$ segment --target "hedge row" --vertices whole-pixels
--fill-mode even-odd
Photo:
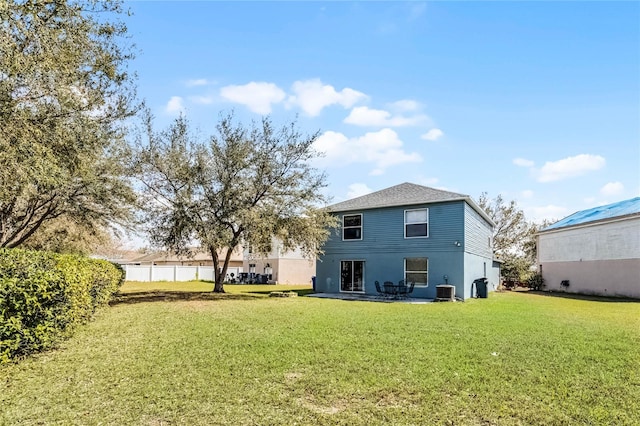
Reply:
[[[118,266],[106,261],[91,259],[79,256],[13,249],[0,249],[0,364],[8,362],[12,359],[51,347],[62,338],[70,335],[75,326],[89,320],[98,308],[107,304],[111,297],[119,288],[124,281],[124,271]]]

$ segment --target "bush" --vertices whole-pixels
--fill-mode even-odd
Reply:
[[[124,281],[124,273],[122,269],[106,261],[90,259],[79,256],[13,249],[0,249],[0,364],[8,362],[12,359],[51,347],[61,338],[70,335],[75,326],[89,320],[100,306],[105,306]]]
[[[532,275],[527,279],[527,285],[529,289],[534,290],[541,290],[544,286],[544,280],[541,274],[540,273],[536,273]]]

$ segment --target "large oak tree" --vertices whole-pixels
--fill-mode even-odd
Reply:
[[[240,246],[251,247],[254,253],[267,254],[274,237],[285,250],[298,248],[309,257],[316,255],[337,220],[322,207],[328,202],[323,192],[326,176],[311,166],[310,161],[317,155],[312,146],[319,134],[302,135],[294,123],[276,128],[268,117],[247,126],[237,122],[232,115],[221,116],[216,128],[217,132],[205,141],[193,136],[186,118],[180,116],[164,131],[154,131],[151,116],[146,117],[146,131],[141,140],[135,166],[142,185],[145,209],[144,217],[152,243],[178,253],[187,252],[195,246],[204,249],[211,255],[215,271],[215,292],[224,292],[223,284],[232,251]]]
[[[125,177],[121,158],[124,151],[124,121],[135,113],[135,91],[127,65],[132,56],[126,37],[126,28],[119,20],[122,2],[106,0],[2,0],[0,4],[0,247],[15,247],[23,244],[47,226],[72,222],[78,231],[93,235],[100,233],[114,223],[125,223],[130,217],[130,206],[135,200],[134,192]]]

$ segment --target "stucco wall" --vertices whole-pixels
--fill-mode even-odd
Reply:
[[[545,282],[545,288],[550,290],[613,296],[622,296],[640,298],[640,217],[616,219],[606,222],[590,224],[543,233],[538,236],[538,263]],[[562,280],[569,280],[570,285],[566,287],[561,286]]]
[[[538,250],[539,263],[554,262],[601,260],[630,259],[640,259],[640,217],[632,219],[615,221],[548,232],[539,235]]]
[[[640,259],[620,259],[615,260],[564,262],[552,262],[542,264],[542,274],[545,280],[545,289],[555,291],[563,291],[575,293],[593,294],[607,296],[618,296],[640,298]],[[569,287],[561,286],[562,280],[569,280]]]

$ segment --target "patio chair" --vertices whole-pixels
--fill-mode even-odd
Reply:
[[[384,292],[387,296],[388,298],[392,299],[396,299],[398,295],[398,286],[396,286],[393,282],[389,281],[385,281],[383,286],[384,290]]]
[[[410,282],[407,288],[406,295],[406,297],[410,297],[408,296],[413,292],[415,284],[415,282]]]
[[[398,283],[398,296],[401,297],[406,297],[408,291],[408,287],[405,285],[405,281],[404,280],[400,280]]]
[[[376,280],[375,283],[376,290],[378,293],[378,297],[382,298],[386,298],[387,294],[385,292],[381,287],[379,281]]]

